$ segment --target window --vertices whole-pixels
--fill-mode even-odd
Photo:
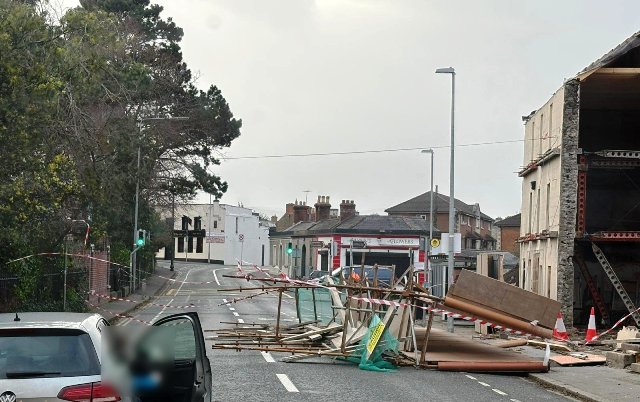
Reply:
[[[420,218],[424,220],[427,220],[427,215],[419,215]]]
[[[188,252],[191,253],[193,252],[193,236],[189,236],[191,237],[188,237]]]
[[[544,113],[541,113],[540,120],[540,126],[539,141],[539,145],[540,149],[539,153],[542,154],[544,153],[543,146],[543,131],[544,117]]]
[[[532,200],[532,192],[530,192],[529,200],[528,227],[528,232],[526,233],[532,233],[532,213],[533,209]]]
[[[235,217],[235,233],[238,234],[238,217]]]
[[[177,250],[179,253],[183,253],[184,251],[184,238],[182,237],[178,237],[177,240]]]
[[[462,224],[466,224],[464,225],[468,224],[468,217],[465,215],[460,215],[460,223]]]
[[[548,130],[548,134],[549,142],[548,140],[549,146],[550,149],[551,147],[551,138],[553,130],[553,104],[550,104],[549,109]]]
[[[540,231],[540,209],[541,193],[539,188],[537,191],[537,203],[536,222],[536,232],[539,233]]]
[[[194,230],[201,230],[202,228],[202,218],[200,217],[195,217],[194,220]]]
[[[549,231],[550,229],[550,183],[547,184],[546,195],[546,215],[545,220],[546,218],[546,230]]]
[[[219,222],[215,221],[213,223],[213,228],[216,229],[218,225],[216,224]]]
[[[535,160],[534,153],[535,152],[534,147],[535,149],[535,141],[534,143],[535,137],[535,121],[532,121],[531,140],[531,151],[529,163],[530,162],[534,160]]]
[[[4,330],[0,340],[0,380],[25,378],[21,373],[35,372],[37,378],[70,377],[100,375],[100,364],[94,346],[88,333],[79,330],[50,328],[39,329],[37,328],[26,330],[22,328]]]
[[[481,228],[481,219],[477,217],[475,220],[476,228]]]
[[[197,237],[196,240],[196,253],[202,253],[203,251],[203,237]]]

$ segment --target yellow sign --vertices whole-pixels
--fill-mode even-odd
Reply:
[[[379,322],[376,326],[373,331],[371,337],[368,342],[367,345],[367,351],[371,354],[375,348],[384,330],[385,326],[384,322]]]
[[[439,247],[440,243],[440,240],[436,238],[432,238],[430,242],[432,248],[436,248]]]

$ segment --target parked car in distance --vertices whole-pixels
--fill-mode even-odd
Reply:
[[[99,314],[71,313],[57,313],[34,313],[0,314],[0,397],[4,401],[86,401],[116,402],[124,400],[121,392],[102,381],[102,348],[109,323]],[[172,341],[162,345],[165,350],[170,343],[168,354],[172,356],[172,360],[163,374],[166,380],[157,386],[164,394],[160,400],[153,390],[139,394],[138,399],[143,402],[161,400],[211,401],[211,368],[205,352],[204,339],[198,316],[195,312],[172,315],[159,320],[152,325],[171,337]],[[142,346],[149,343],[154,337],[142,337]]]
[[[318,270],[314,270],[307,276],[302,279],[307,280],[311,280],[320,279],[325,276],[327,275],[331,275],[329,271]]]
[[[371,287],[374,281],[376,277],[376,270],[374,266],[366,265],[364,267],[364,278],[362,278],[363,268],[362,266],[355,266],[351,267],[349,266],[337,268],[332,271],[331,276],[337,278],[343,274],[345,279],[351,277],[352,273],[360,280],[366,279]],[[388,267],[382,266],[377,266],[377,281],[379,287],[390,287],[393,278],[393,270]]]

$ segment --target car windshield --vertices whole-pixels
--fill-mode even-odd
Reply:
[[[0,379],[65,377],[100,375],[100,367],[96,352],[88,333],[76,330],[39,329],[37,330],[22,330],[0,331]]]

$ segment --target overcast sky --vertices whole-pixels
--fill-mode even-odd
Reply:
[[[172,17],[185,33],[182,45],[185,58],[203,89],[214,83],[221,89],[236,117],[243,120],[242,134],[225,153],[228,157],[444,146],[449,144],[451,84],[449,76],[434,73],[435,68],[453,66],[456,70],[456,145],[517,140],[524,138],[522,116],[541,106],[567,79],[638,30],[639,1],[532,1],[320,0],[155,0],[165,8],[164,17]],[[361,214],[382,213],[387,208],[429,190],[428,156],[415,151],[339,156],[228,160],[215,170],[230,186],[221,202],[248,206],[264,213],[282,215],[285,203],[305,198],[305,189],[312,205],[318,195],[330,195],[334,208],[343,199],[354,199]],[[471,204],[478,202],[484,212],[495,218],[520,212],[521,183],[516,173],[522,164],[522,142],[456,148],[455,197]],[[441,193],[449,194],[449,148],[435,149],[435,181]],[[198,198],[208,203],[207,194]],[[78,2],[65,0],[67,6]]]

